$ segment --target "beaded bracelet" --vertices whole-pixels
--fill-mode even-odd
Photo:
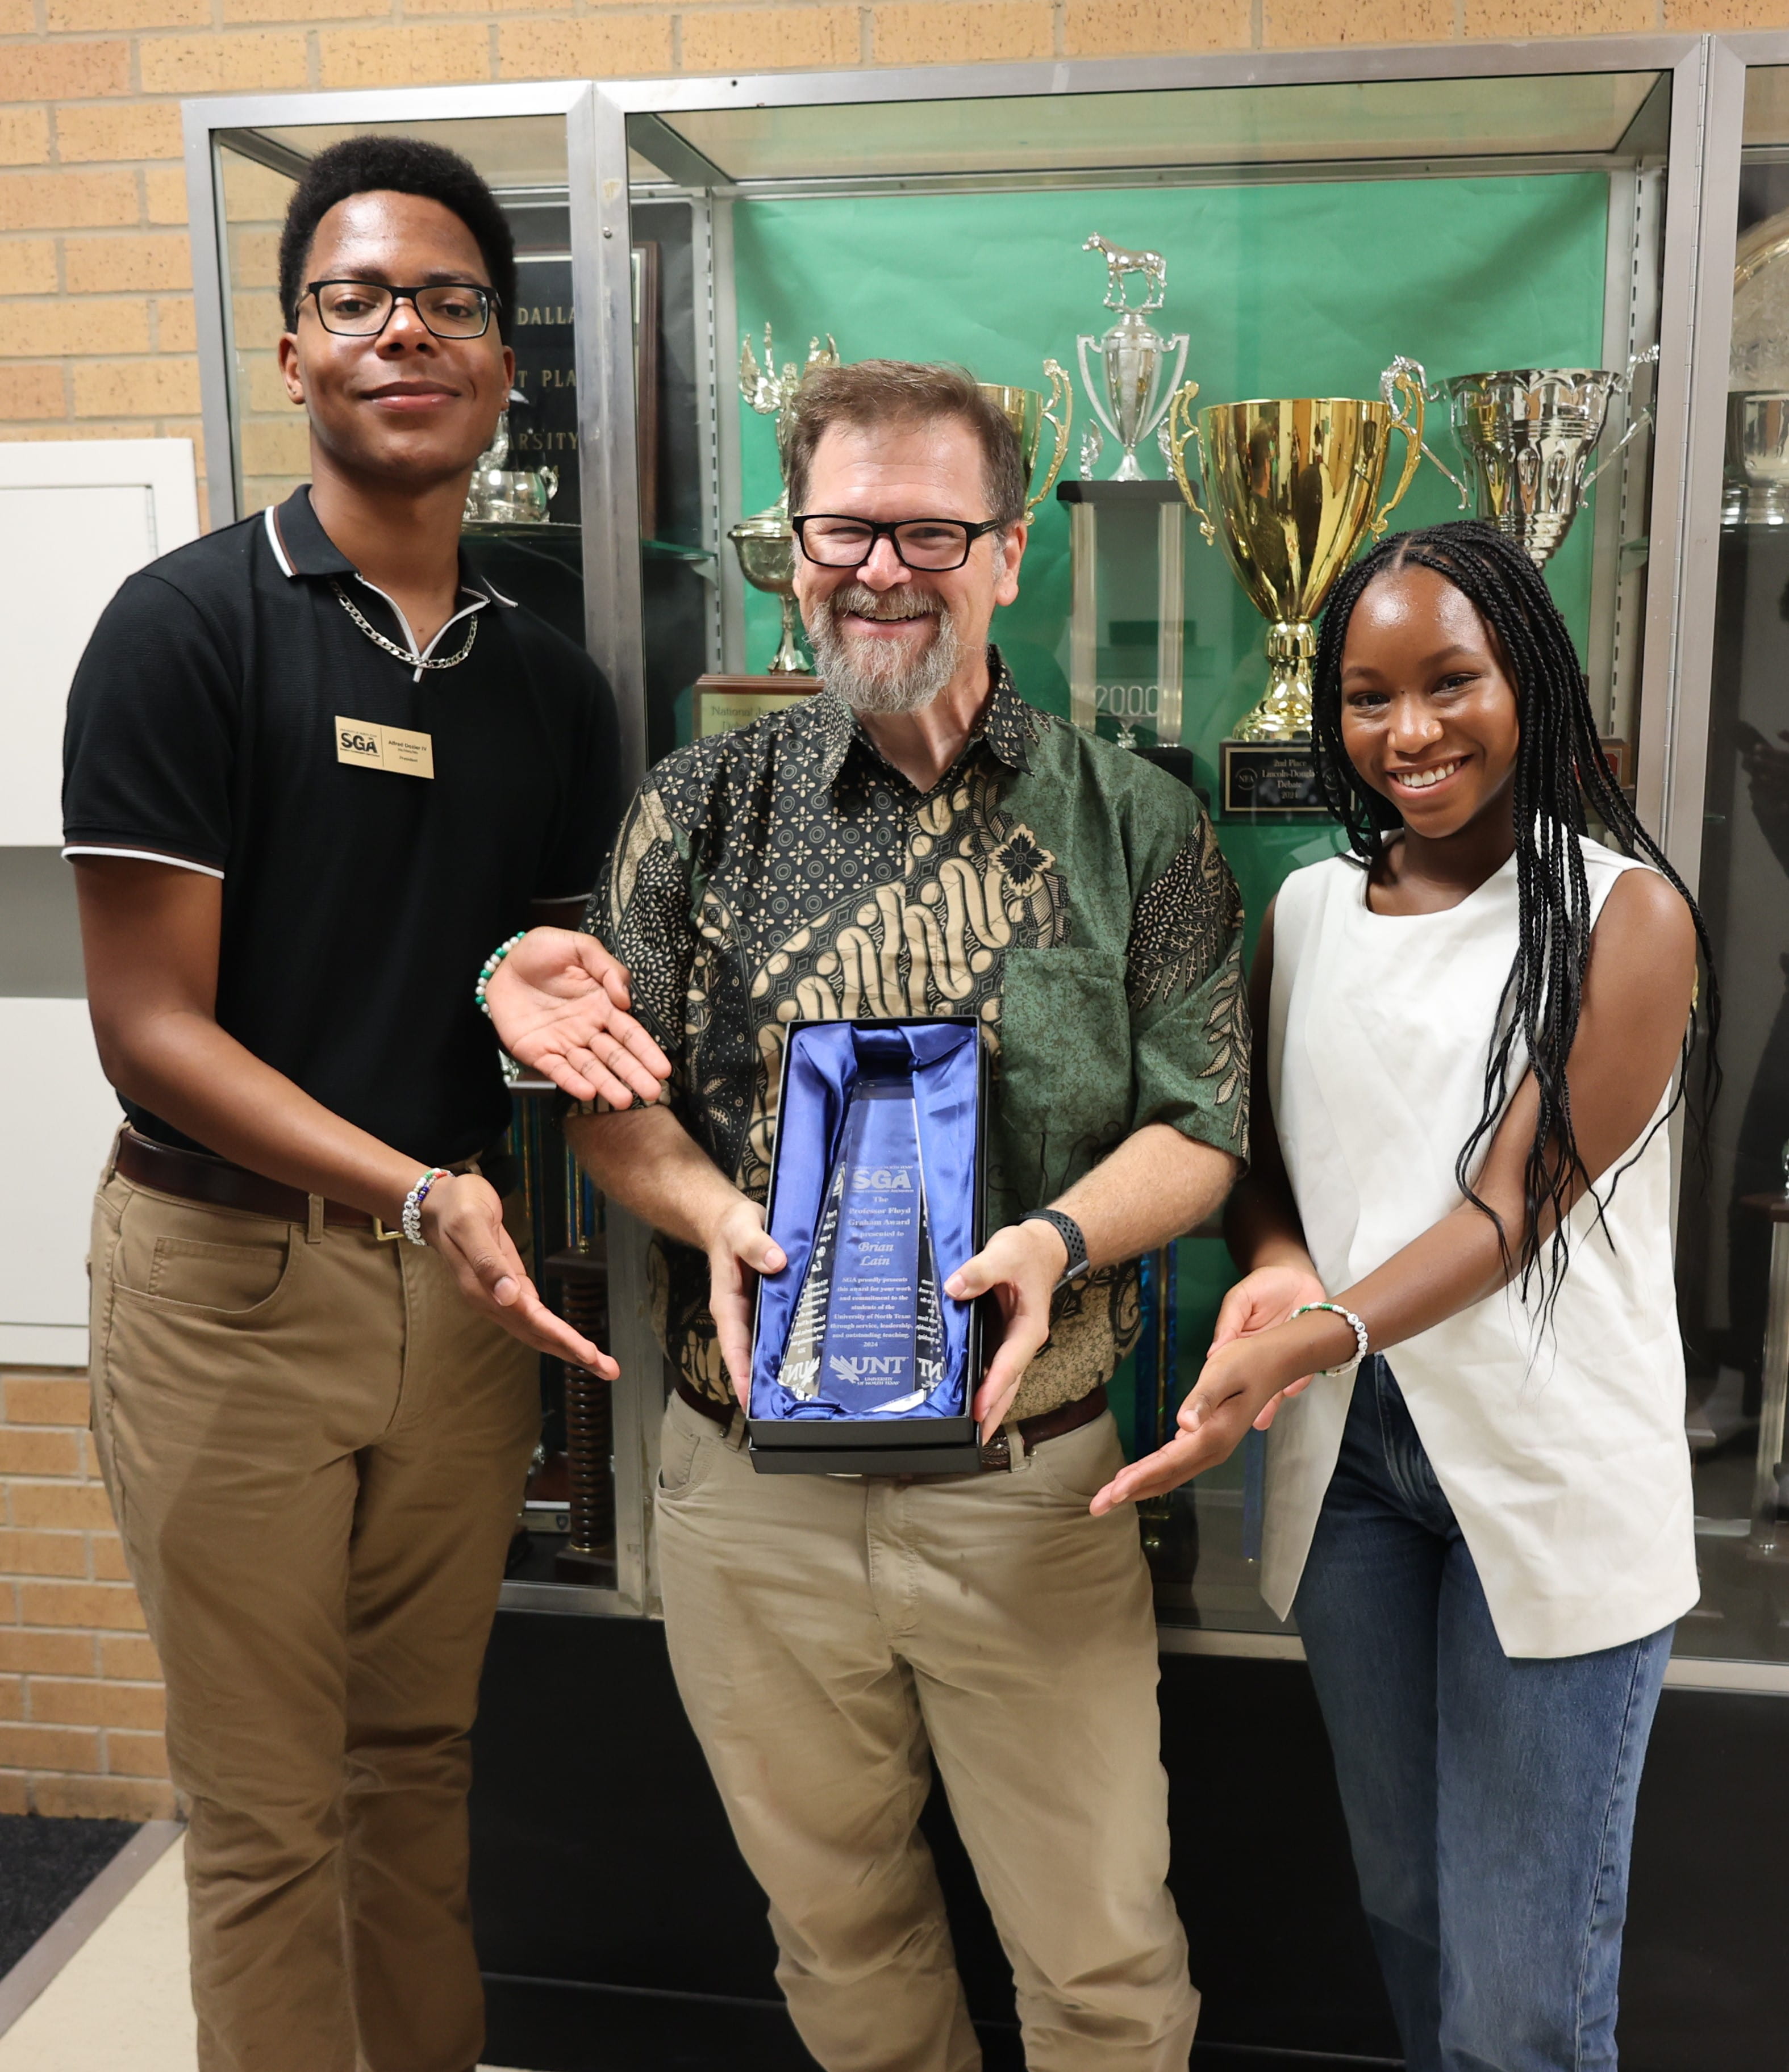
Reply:
[[[515,947],[524,939],[526,931],[518,931],[492,952],[482,966],[475,988],[475,1001],[479,1010],[489,1019],[490,1013],[486,996],[488,982],[503,961]]]
[[[446,1169],[430,1168],[422,1174],[406,1196],[402,1208],[401,1222],[403,1236],[413,1244],[420,1246],[426,1244],[422,1231],[421,1218],[423,1203],[436,1181],[450,1175]]]
[[[1355,1335],[1356,1350],[1353,1359],[1321,1371],[1328,1374],[1342,1373],[1357,1367],[1367,1357],[1369,1343],[1368,1328],[1358,1315],[1340,1305],[1327,1301],[1302,1306],[1293,1313],[1293,1321],[1306,1314],[1325,1312],[1335,1315],[1349,1324]]]

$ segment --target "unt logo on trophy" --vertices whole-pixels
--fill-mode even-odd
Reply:
[[[906,1365],[905,1357],[845,1356],[833,1355],[829,1357],[828,1367],[843,1381],[853,1383],[873,1379],[899,1379]]]
[[[912,1191],[912,1184],[910,1169],[884,1167],[869,1168],[860,1166],[854,1170],[853,1184],[855,1187],[878,1191]]]

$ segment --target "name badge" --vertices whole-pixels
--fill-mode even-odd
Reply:
[[[403,732],[377,723],[336,715],[336,756],[339,763],[433,779],[432,735],[420,732]]]

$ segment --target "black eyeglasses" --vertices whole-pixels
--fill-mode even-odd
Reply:
[[[445,339],[472,339],[484,335],[500,299],[491,290],[474,284],[452,282],[405,288],[364,280],[338,279],[308,282],[304,294],[315,298],[319,319],[332,335],[374,338],[383,333],[399,302],[408,301],[430,334]]]
[[[899,521],[872,521],[841,514],[803,514],[790,520],[804,557],[817,565],[843,568],[860,567],[874,553],[878,540],[887,538],[902,565],[920,572],[948,572],[964,566],[973,542],[985,534],[1002,529],[1001,520],[972,522],[944,518],[917,518]]]

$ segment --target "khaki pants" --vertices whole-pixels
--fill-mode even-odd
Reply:
[[[1184,1937],[1167,1890],[1166,1781],[1160,1762],[1156,1642],[1149,1585],[1133,1511],[1092,1519],[1086,1503],[1121,1460],[1110,1416],[1042,1445],[1011,1474],[913,1482],[756,1474],[743,1449],[741,1420],[727,1433],[673,1396],[666,1414],[656,1511],[667,1630],[677,1680],[746,1861],[767,1894],[783,1988],[801,2037],[825,2072],[973,2072],[981,2059],[956,1975],[940,1889],[917,1823],[935,1761],[1014,1975],[1030,2072],[1185,2072],[1197,2019]]]
[[[479,1671],[540,1409],[534,1355],[465,1307],[437,1254],[348,1229],[318,1229],[183,1202],[108,1174],[96,1202],[92,1255],[94,1422],[101,1462],[167,1685],[170,1767],[191,1805],[187,1857],[200,2072],[470,2072],[483,2042],[483,2004],[466,1897],[468,1744]]]

